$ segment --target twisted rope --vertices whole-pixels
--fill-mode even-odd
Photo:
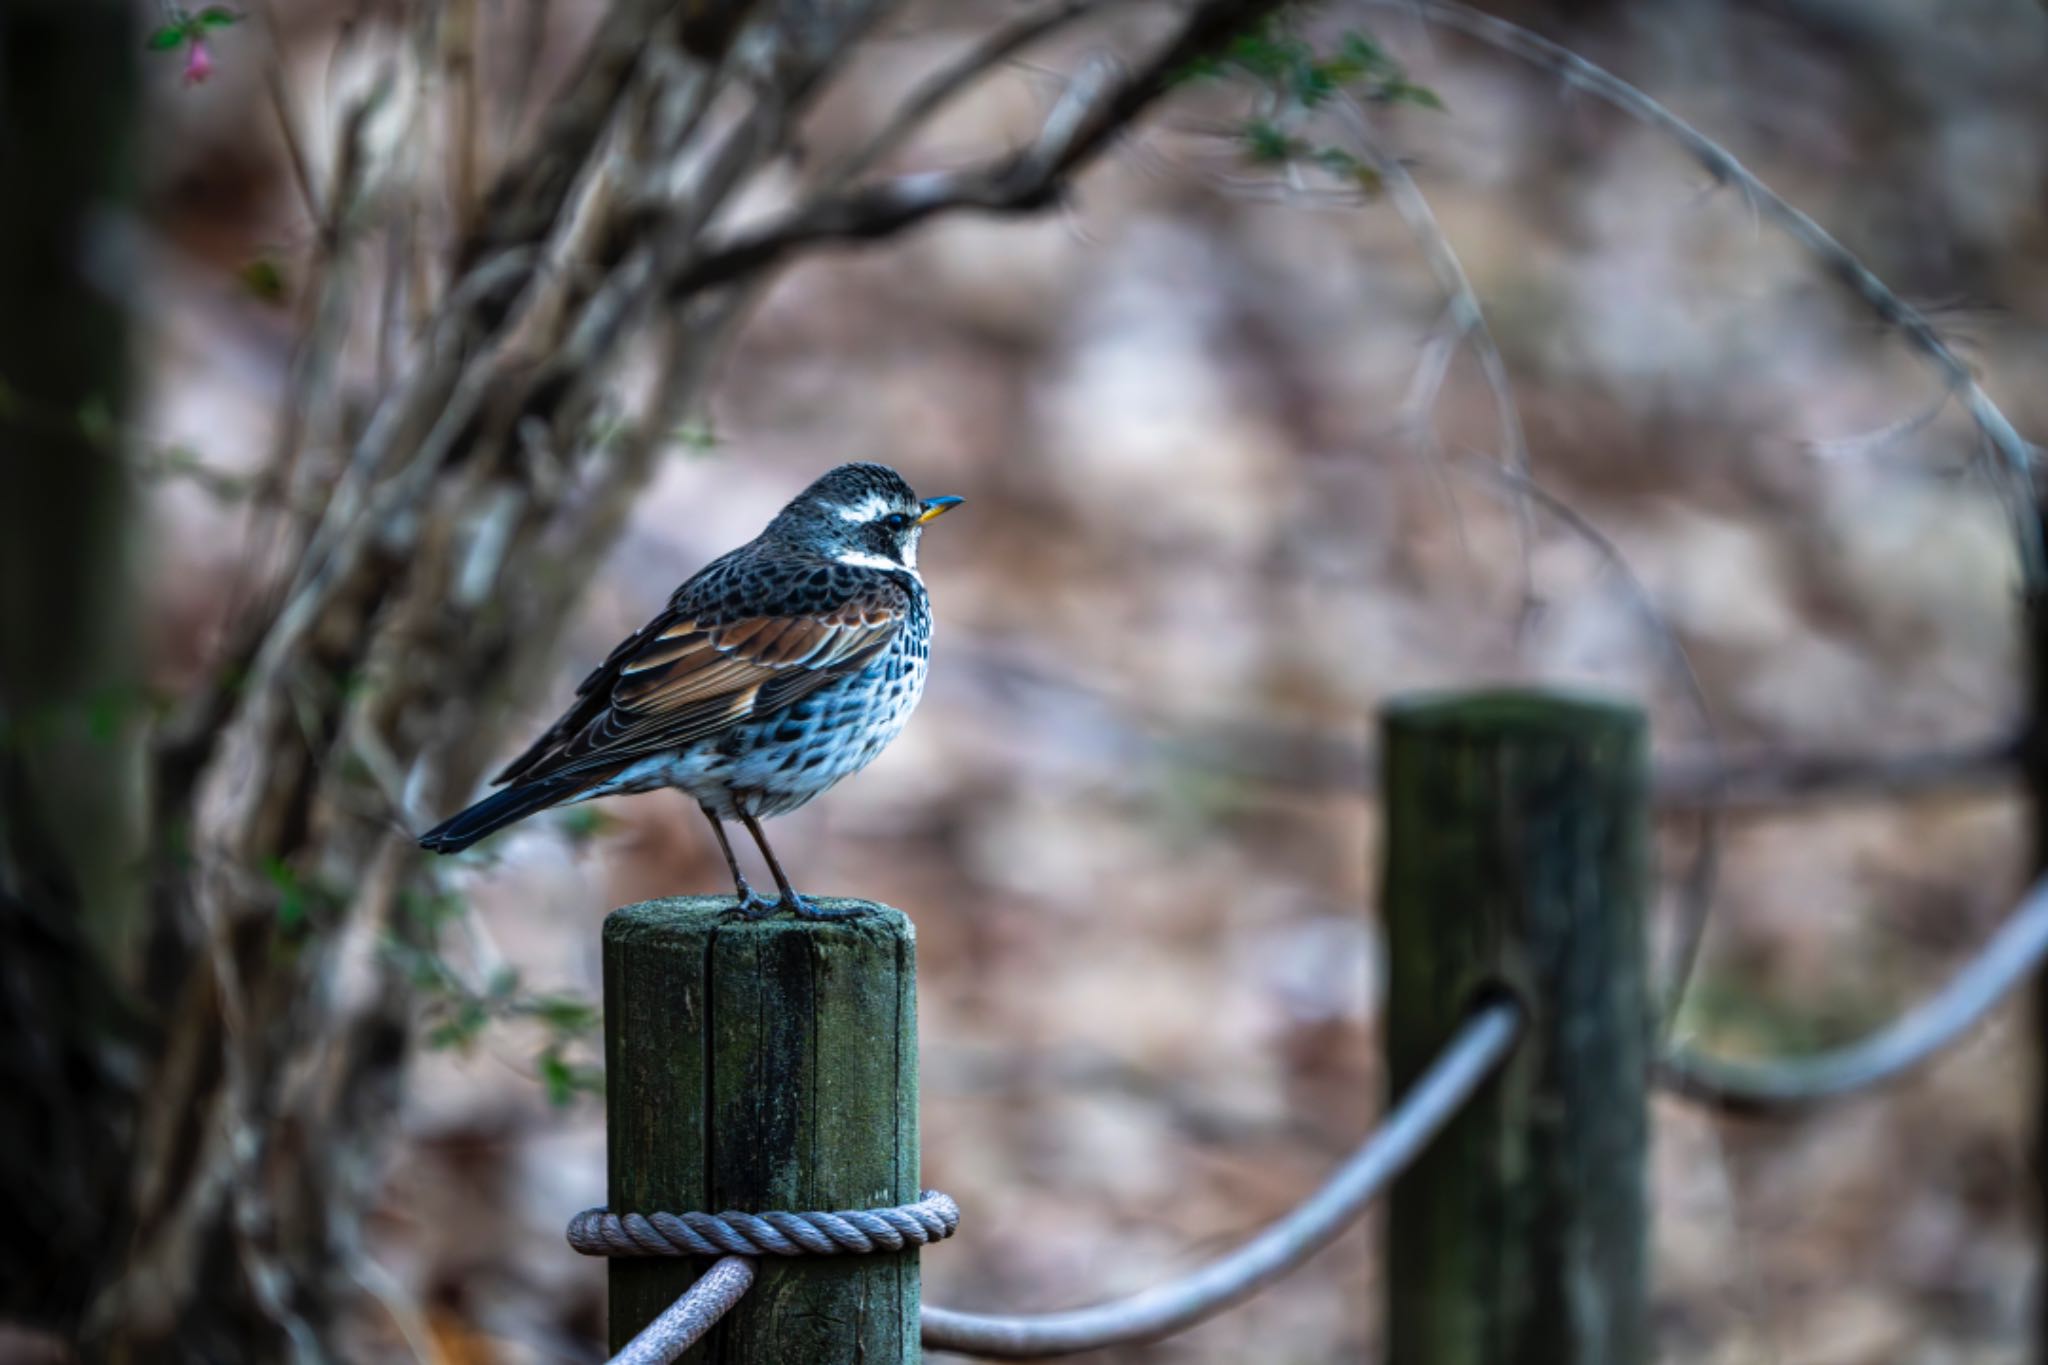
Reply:
[[[876,1209],[831,1212],[697,1213],[615,1214],[601,1207],[584,1211],[572,1218],[566,1233],[571,1247],[581,1254],[600,1257],[777,1256],[867,1254],[921,1246],[951,1237],[960,1222],[960,1210],[950,1195],[926,1190],[916,1203]]]

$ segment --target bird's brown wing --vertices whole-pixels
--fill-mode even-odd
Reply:
[[[884,582],[822,610],[727,619],[716,610],[692,612],[675,605],[624,642],[579,686],[577,702],[527,751],[494,779],[501,784],[581,771],[608,770],[706,738],[749,719],[773,713],[873,660],[902,625],[907,605],[900,589]]]

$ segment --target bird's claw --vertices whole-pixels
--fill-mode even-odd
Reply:
[[[756,921],[766,918],[784,907],[781,901],[771,901],[757,892],[750,886],[742,883],[738,890],[733,908],[723,913],[723,917],[729,920]]]
[[[816,920],[836,920],[857,918],[866,913],[865,908],[857,904],[851,906],[821,907],[794,891],[788,891],[777,905],[778,909],[787,908],[800,918]]]
[[[732,908],[723,913],[723,918],[729,921],[757,922],[787,910],[799,919],[825,921],[857,918],[868,912],[860,905],[822,907],[793,890],[785,893],[781,898],[772,901],[742,883]]]

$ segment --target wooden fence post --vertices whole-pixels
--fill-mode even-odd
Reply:
[[[889,1206],[917,1200],[919,1167],[914,928],[901,912],[873,904],[855,919],[727,921],[727,898],[686,898],[643,903],[613,912],[604,928],[609,1201],[614,1212],[828,1210]],[[902,1365],[919,1360],[919,1262],[916,1249],[894,1254],[763,1259],[753,1289],[684,1360],[722,1365],[785,1365],[797,1361]],[[673,1301],[709,1264],[698,1260],[614,1259],[609,1268],[609,1335],[614,1352]]]
[[[1477,1000],[1510,992],[1526,1010],[1524,1037],[1502,1071],[1393,1188],[1386,1234],[1390,1365],[1646,1365],[1652,1359],[1647,1310],[1646,1087],[1652,1014],[1645,982],[1643,918],[1648,882],[1648,779],[1644,720],[1635,708],[1552,694],[1510,691],[1404,701],[1383,715],[1387,839],[1384,908],[1391,976],[1387,1024],[1391,1092],[1398,1101]]]

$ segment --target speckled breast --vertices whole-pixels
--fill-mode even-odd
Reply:
[[[735,729],[720,747],[727,762],[719,775],[732,803],[764,817],[793,810],[868,764],[900,733],[922,695],[928,670],[932,624],[928,597],[921,584],[915,584],[902,628],[896,633],[887,649],[863,670],[824,687],[772,717]]]

